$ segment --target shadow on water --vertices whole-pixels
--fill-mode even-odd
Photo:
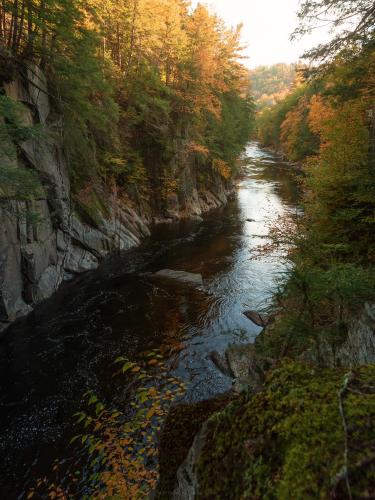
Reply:
[[[225,391],[231,386],[231,380],[218,372],[206,355],[214,349],[223,351],[229,343],[252,342],[260,330],[241,313],[246,309],[255,309],[267,303],[275,286],[275,274],[283,268],[279,256],[265,256],[258,260],[250,260],[250,250],[266,240],[268,221],[287,211],[297,208],[297,189],[291,171],[272,154],[251,143],[248,148],[242,176],[236,196],[227,206],[208,215],[202,223],[187,222],[156,227],[153,236],[138,249],[108,258],[98,270],[85,274],[66,284],[50,299],[10,327],[0,342],[0,455],[0,498],[17,498],[31,479],[43,474],[56,456],[63,456],[72,433],[72,414],[79,409],[82,393],[91,388],[109,401],[122,390],[113,383],[113,360],[120,354],[136,359],[144,350],[159,347],[169,361],[171,369],[188,383],[187,401],[197,401]],[[150,273],[165,268],[181,270],[203,274],[204,286],[198,288],[150,280]]]

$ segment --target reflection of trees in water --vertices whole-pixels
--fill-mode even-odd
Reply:
[[[146,329],[152,332],[159,332],[161,343],[160,349],[165,358],[169,358],[173,369],[177,366],[179,353],[184,347],[184,340],[188,329],[200,328],[200,318],[204,317],[207,311],[208,305],[205,295],[200,291],[190,287],[178,285],[177,286],[165,284],[166,288],[160,293],[161,288],[155,288],[155,292],[150,299],[148,306],[149,311],[147,321]]]
[[[297,203],[299,199],[298,178],[300,174],[287,164],[273,164],[269,165],[265,164],[261,161],[259,161],[259,168],[256,173],[255,178],[263,180],[273,184],[277,182],[275,190],[282,200],[284,202],[289,205],[293,205]]]

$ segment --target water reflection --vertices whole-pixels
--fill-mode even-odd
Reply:
[[[286,211],[295,209],[297,201],[296,184],[288,168],[273,155],[260,149],[255,143],[249,145],[237,196],[226,207],[211,214],[201,224],[189,222],[157,228],[153,237],[140,248],[122,256],[113,256],[96,271],[85,275],[66,285],[51,299],[35,310],[31,315],[12,326],[0,344],[0,394],[2,407],[0,418],[0,453],[3,458],[0,471],[0,498],[14,499],[33,474],[42,474],[56,454],[63,455],[72,430],[70,416],[79,406],[82,393],[89,389],[95,390],[105,399],[117,398],[122,389],[113,384],[111,363],[119,353],[135,358],[144,350],[157,347],[165,353],[173,370],[188,382],[187,400],[206,398],[229,388],[232,381],[217,371],[207,355],[212,350],[224,350],[229,343],[250,342],[260,331],[241,313],[246,309],[257,309],[268,301],[275,285],[275,275],[282,265],[278,256],[269,256],[256,260],[250,259],[250,251],[264,241],[267,234],[267,223]],[[205,285],[199,288],[155,282],[148,274],[163,268],[202,273]],[[29,473],[29,467],[36,458],[36,462]]]

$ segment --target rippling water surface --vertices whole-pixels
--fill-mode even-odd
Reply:
[[[91,388],[109,400],[117,390],[112,379],[113,361],[119,353],[134,358],[147,348],[160,348],[167,356],[172,370],[188,383],[186,399],[190,401],[204,399],[227,390],[232,381],[220,373],[207,356],[211,350],[223,350],[230,344],[252,341],[261,331],[242,314],[244,310],[264,308],[275,287],[275,280],[284,267],[279,255],[251,259],[251,251],[267,241],[268,224],[287,211],[297,209],[297,188],[291,170],[273,154],[260,149],[255,142],[247,147],[243,173],[235,198],[224,208],[213,212],[200,223],[183,223],[156,227],[153,236],[139,248],[122,255],[111,256],[98,270],[81,276],[61,288],[58,293],[26,318],[14,324],[0,342],[0,500],[20,497],[31,479],[43,475],[56,456],[63,456],[72,432],[72,414],[79,409],[82,393]],[[204,285],[198,288],[150,280],[150,273],[165,268],[202,273]]]

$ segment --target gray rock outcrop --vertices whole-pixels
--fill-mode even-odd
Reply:
[[[174,500],[194,500],[197,496],[199,488],[198,483],[198,477],[196,468],[204,446],[205,444],[207,423],[205,423],[194,439],[193,444],[190,449],[187,457],[183,463],[182,463],[177,472],[177,477],[176,486],[172,498]]]
[[[324,345],[320,352],[324,363],[330,366],[344,366],[353,367],[375,363],[375,303],[365,303],[361,314],[357,317],[353,317],[347,322],[349,323],[347,335],[343,343],[334,349],[329,345]]]
[[[63,128],[61,121],[52,111],[46,78],[38,67],[30,65],[24,76],[17,77],[14,81],[2,84],[7,96],[23,104],[22,119],[25,125],[37,125],[44,128],[47,133],[37,134],[17,145],[18,152],[10,157],[7,152],[8,146],[0,150],[0,161],[4,160],[14,167],[34,171],[41,185],[41,194],[33,201],[16,201],[0,199],[0,332],[18,317],[27,313],[38,303],[48,297],[59,287],[63,280],[68,279],[79,273],[96,268],[105,255],[117,249],[126,250],[140,244],[141,240],[150,234],[149,226],[152,220],[176,220],[189,217],[199,219],[203,213],[227,203],[227,192],[219,178],[211,181],[212,186],[198,191],[196,173],[193,162],[186,153],[175,154],[175,176],[179,182],[178,193],[168,196],[167,210],[162,213],[153,213],[153,209],[142,202],[119,199],[113,193],[105,192],[105,212],[95,227],[78,216],[73,207],[67,161],[62,144]],[[203,280],[197,275],[189,277],[185,274],[174,279],[201,285]],[[187,150],[176,143],[176,152]],[[16,150],[15,144],[9,144],[14,154]]]
[[[68,170],[60,139],[56,133],[41,137],[35,136],[20,144],[19,164],[36,172],[42,186],[42,193],[35,202],[3,200],[0,206],[0,331],[16,318],[29,312],[35,304],[48,297],[57,289],[63,280],[81,272],[95,268],[106,254],[116,249],[126,250],[140,243],[141,239],[150,234],[146,219],[141,218],[132,207],[120,205],[114,197],[110,201],[107,218],[103,218],[98,228],[91,227],[79,220],[72,207]],[[4,86],[7,95],[17,101],[26,105],[23,118],[25,125],[40,124],[46,125],[50,112],[47,84],[43,75],[37,67],[29,67],[26,81],[20,78]],[[49,123],[49,128],[57,128],[56,124]]]
[[[366,303],[360,317],[352,320],[349,328],[348,337],[344,344],[339,349],[337,355],[336,355],[340,364],[356,366],[375,363],[375,303]]]

